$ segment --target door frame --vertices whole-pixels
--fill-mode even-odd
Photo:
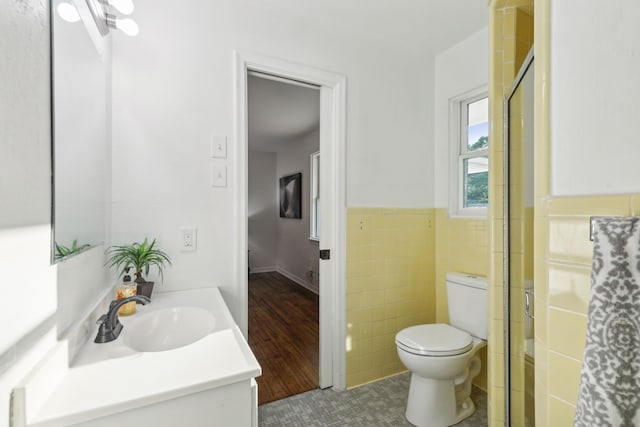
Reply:
[[[323,226],[320,232],[321,249],[331,249],[331,261],[320,260],[319,309],[320,328],[319,371],[320,388],[344,389],[346,385],[346,356],[345,352],[346,328],[346,203],[345,192],[346,80],[345,76],[313,67],[252,52],[237,50],[233,53],[235,57],[235,122],[236,136],[235,153],[236,157],[235,180],[237,184],[235,193],[237,249],[235,256],[235,264],[240,296],[237,309],[239,315],[238,324],[244,336],[248,338],[248,207],[248,135],[247,74],[249,70],[261,72],[320,86],[320,150],[322,154],[321,171],[321,197],[332,203],[331,215],[323,216]]]

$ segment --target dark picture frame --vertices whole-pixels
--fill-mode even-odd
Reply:
[[[281,177],[279,181],[280,201],[280,217],[283,218],[302,219],[302,172]]]

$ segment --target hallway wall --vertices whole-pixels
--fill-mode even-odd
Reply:
[[[250,151],[248,157],[249,164],[248,177],[248,234],[249,266],[252,272],[270,271],[274,269],[277,264],[278,232],[278,188],[276,168],[277,164],[277,154],[273,152]]]
[[[287,142],[281,146],[277,154],[277,181],[281,177],[298,172],[302,172],[302,219],[281,218],[278,213],[277,222],[279,235],[277,249],[277,266],[278,270],[293,280],[318,293],[319,251],[318,242],[309,240],[310,232],[310,155],[319,150],[319,130],[315,130],[298,141]]]

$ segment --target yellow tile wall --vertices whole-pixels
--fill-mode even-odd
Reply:
[[[515,61],[514,68],[517,72],[521,67],[529,51],[533,45],[534,27],[534,19],[532,11],[528,8],[516,8],[515,11]],[[532,6],[532,2],[528,3]]]
[[[406,370],[398,358],[394,334],[406,327],[423,323],[434,323],[436,315],[435,263],[435,209],[402,209],[348,208],[347,213],[347,387],[353,387],[383,378]]]
[[[550,192],[550,94],[549,90],[550,78],[550,0],[536,0],[534,7],[535,70],[534,85],[534,125],[535,129],[534,142],[534,227],[535,231],[534,242],[534,264],[536,321],[534,334],[535,338],[535,419],[538,426],[570,425],[572,417],[565,402],[549,400],[549,364],[548,339],[549,324],[547,315],[549,268],[547,257],[549,242],[549,224],[547,216],[547,203]],[[549,424],[551,412],[554,420]]]
[[[489,263],[489,244],[488,221],[483,219],[449,218],[447,209],[403,209],[351,208],[347,211],[347,387],[354,387],[407,370],[397,358],[395,335],[399,330],[415,324],[441,322],[448,322],[446,286],[446,273],[455,271],[487,276]],[[483,368],[474,383],[482,389],[487,389],[486,349],[481,352]]]
[[[489,242],[488,221],[484,219],[458,218],[450,218],[447,209],[435,209],[436,236],[435,252],[436,270],[436,323],[449,323],[448,314],[446,280],[446,272],[460,272],[488,277],[489,269]],[[478,377],[474,380],[474,384],[482,389],[487,391],[487,349],[483,348],[480,353],[482,365],[482,369]]]

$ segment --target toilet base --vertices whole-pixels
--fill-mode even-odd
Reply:
[[[464,375],[455,379],[443,380],[424,378],[412,372],[405,417],[413,425],[417,427],[445,427],[454,425],[475,413],[475,405],[470,397],[472,381],[478,374],[480,370],[480,357],[476,354],[471,359]]]
[[[470,417],[475,411],[476,407],[471,398],[467,398],[462,404],[462,405],[457,408],[457,419],[454,423],[455,425],[466,418]]]
[[[455,386],[453,380],[437,380],[424,378],[412,373],[405,416],[407,420],[416,427],[444,427],[449,426],[455,423],[456,418]]]

